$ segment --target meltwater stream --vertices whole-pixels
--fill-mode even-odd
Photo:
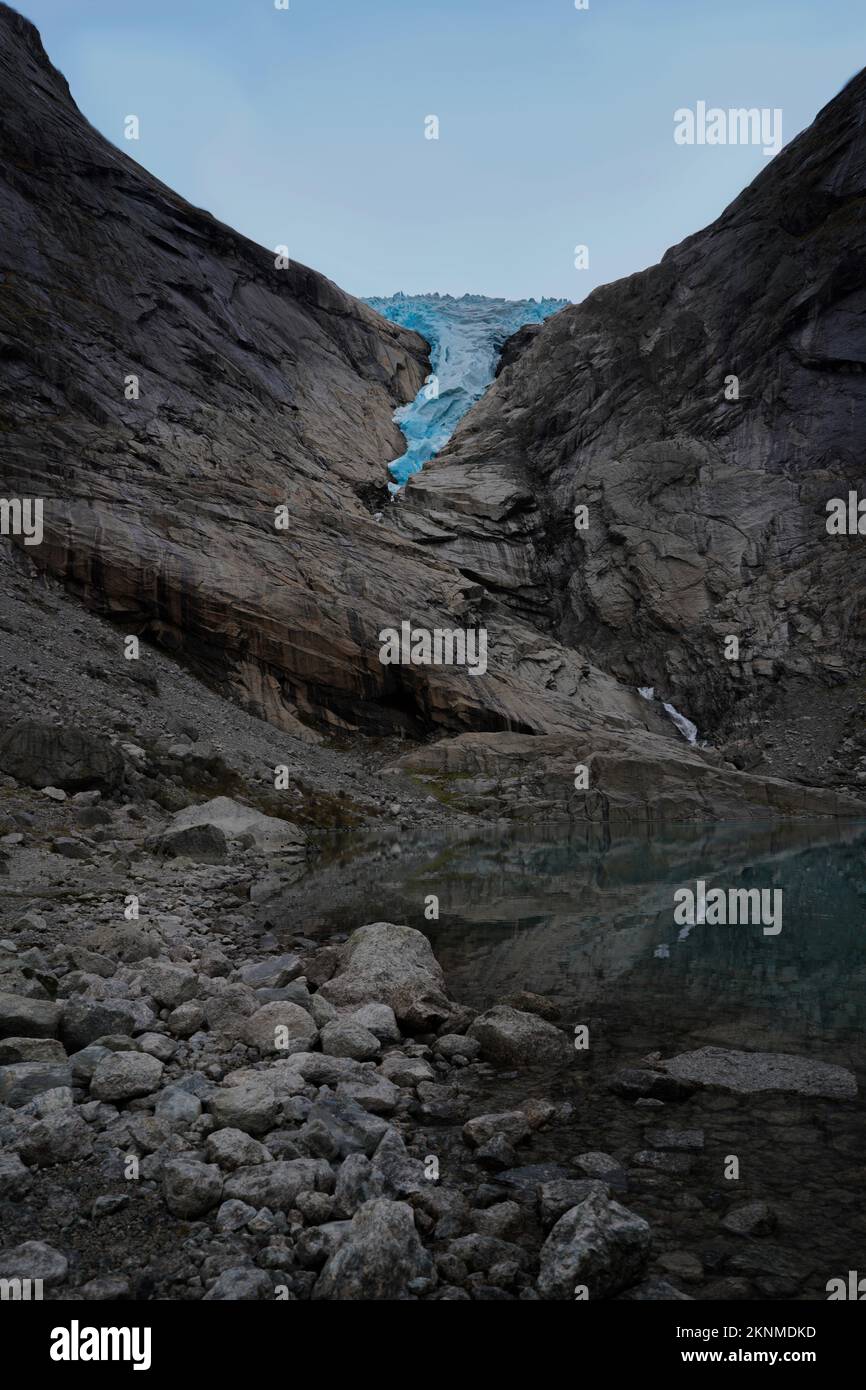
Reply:
[[[408,478],[445,447],[462,416],[482,395],[494,377],[499,356],[506,339],[527,323],[539,323],[570,302],[552,299],[512,301],[468,294],[456,299],[449,295],[433,294],[410,296],[400,293],[388,298],[369,297],[366,302],[384,317],[421,334],[431,345],[432,376],[412,402],[397,411],[394,418],[407,439],[407,452],[388,466],[393,477],[392,491],[405,484]]]

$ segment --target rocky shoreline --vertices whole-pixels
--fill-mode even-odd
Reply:
[[[817,1297],[808,1267],[771,1241],[777,1215],[765,1201],[713,1196],[689,1175],[705,1144],[693,1103],[713,1109],[777,1091],[783,1102],[845,1112],[857,1095],[852,1073],[819,1061],[713,1049],[610,1073],[602,1097],[585,1089],[575,1043],[547,999],[524,994],[477,1012],[454,1000],[425,935],[401,924],[373,923],[325,942],[305,936],[302,921],[271,931],[257,920],[255,885],[270,876],[302,873],[306,836],[297,828],[224,796],[197,803],[154,826],[158,806],[126,802],[110,784],[117,767],[104,745],[32,725],[19,760],[42,758],[35,773],[68,783],[35,789],[6,772],[0,792],[8,822],[26,826],[1,837],[9,884],[0,925],[0,1278],[42,1279],[46,1299],[534,1300]],[[702,1258],[684,1246],[673,1213],[741,1250]],[[641,1146],[629,1155],[619,1131],[638,1122]],[[581,1152],[576,1141],[590,1119],[595,1139]]]

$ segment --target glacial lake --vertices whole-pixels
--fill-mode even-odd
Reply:
[[[556,840],[505,831],[440,842],[400,840],[332,845],[298,882],[259,907],[260,927],[288,945],[296,934],[323,943],[376,920],[404,923],[427,933],[454,998],[479,1010],[523,990],[546,996],[559,1009],[559,1023],[570,1035],[578,1024],[589,1029],[589,1048],[576,1052],[571,1067],[506,1074],[488,1084],[485,1109],[504,1109],[533,1094],[574,1105],[573,1123],[536,1138],[526,1162],[565,1162],[590,1149],[614,1154],[629,1170],[627,1203],[651,1220],[656,1246],[676,1261],[685,1253],[704,1270],[692,1283],[670,1276],[691,1297],[826,1298],[826,1281],[864,1265],[866,1236],[863,1196],[866,1164],[866,824],[823,821],[782,825],[731,824],[616,837],[582,829]],[[686,1102],[645,1110],[610,1093],[609,1080],[620,1068],[706,1046],[794,1054],[837,1064],[855,1073],[859,1090],[855,1100],[836,1100],[772,1092],[741,1096],[703,1088]],[[768,935],[760,924],[680,927],[674,920],[675,892],[702,880],[714,888],[782,890],[782,930]],[[639,1168],[649,1124],[703,1131],[704,1145],[683,1174]],[[733,1202],[767,1201],[776,1227],[759,1238],[730,1235],[719,1224]],[[723,1176],[729,1155],[738,1158],[740,1177],[734,1182]],[[431,896],[438,898],[439,920],[428,920]]]

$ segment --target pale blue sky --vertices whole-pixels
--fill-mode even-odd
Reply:
[[[673,140],[674,110],[695,105],[782,107],[784,140],[790,140],[866,61],[866,0],[590,0],[589,12],[576,11],[573,0],[292,0],[289,11],[277,11],[272,0],[19,0],[20,7],[39,27],[51,59],[65,72],[80,108],[97,128],[180,193],[264,245],[287,244],[291,254],[358,295],[432,291],[581,299],[592,287],[652,264],[665,249],[712,220],[768,162],[757,147],[679,147]],[[140,142],[123,141],[123,118],[133,112],[141,118]],[[575,244],[590,246],[590,270],[574,269]],[[424,117],[440,119],[440,140],[424,139]]]

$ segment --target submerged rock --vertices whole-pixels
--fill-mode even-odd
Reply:
[[[715,1087],[744,1094],[768,1091],[779,1091],[838,1099],[853,1099],[857,1094],[857,1083],[853,1073],[842,1067],[813,1058],[781,1053],[746,1052],[714,1047],[706,1047],[695,1051],[678,1055],[665,1063],[666,1070],[674,1078],[702,1086]]]

